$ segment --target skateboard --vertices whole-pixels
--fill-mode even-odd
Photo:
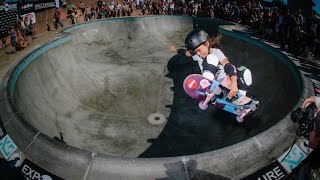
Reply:
[[[199,108],[205,111],[208,107],[208,104],[212,104],[216,107],[236,115],[236,120],[240,123],[244,121],[244,117],[253,112],[257,109],[259,105],[259,101],[249,97],[242,95],[239,93],[230,100],[227,96],[230,90],[226,87],[223,80],[219,81],[212,81],[206,78],[199,74],[191,74],[185,78],[183,85],[185,92],[191,97],[199,102]]]

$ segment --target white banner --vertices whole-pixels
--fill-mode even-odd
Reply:
[[[28,24],[29,23],[31,18],[32,20],[33,21],[31,22],[36,23],[35,13],[34,12],[28,13],[20,16],[23,17],[24,20],[26,16],[28,20]]]
[[[35,10],[37,10],[49,8],[56,7],[56,3],[54,2],[50,2],[48,3],[35,4],[34,6]]]

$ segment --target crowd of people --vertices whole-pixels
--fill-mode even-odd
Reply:
[[[8,26],[7,28],[7,32],[2,32],[1,35],[2,44],[2,48],[7,47],[7,37],[9,37],[12,48],[11,51],[7,52],[8,53],[14,53],[17,51],[24,49],[29,46],[29,41],[26,36],[31,36],[32,39],[36,38],[35,35],[36,34],[34,24],[32,19],[30,20],[27,18],[19,17],[19,18],[16,23],[12,26]]]
[[[148,0],[126,0],[121,3],[113,0],[108,2],[100,0],[95,4],[86,4],[81,1],[74,3],[64,1],[62,10],[67,12],[67,16],[70,20],[72,25],[81,22],[104,18],[114,17],[131,16],[134,12],[140,12],[139,15],[179,15],[205,17],[221,19],[237,23],[248,26],[252,35],[280,44],[282,49],[299,56],[306,56],[311,53],[315,59],[320,59],[320,20],[312,16],[306,16],[298,9],[290,11],[284,4],[268,3],[264,1],[251,0],[247,1],[215,0],[162,0],[158,1]],[[22,47],[17,49],[23,49],[25,43],[19,43],[24,41],[25,34],[35,34],[33,25],[29,26],[30,22],[26,22],[19,19],[20,25],[8,28],[8,33],[2,35],[3,46],[6,46],[4,39],[8,34],[12,40],[16,35],[17,29],[21,31],[22,38],[17,39],[17,44]],[[60,21],[61,11],[58,7],[54,14],[54,26],[56,30],[60,24],[63,28],[63,23]],[[15,32],[10,33],[12,28]],[[50,30],[49,24],[47,29]]]
[[[90,6],[80,1],[78,5],[70,2],[66,6],[67,14],[73,24],[80,22],[79,17],[83,16],[84,21],[112,17],[131,16],[134,11],[140,11],[139,15],[181,15],[188,16],[205,17],[221,19],[237,23],[248,26],[252,35],[280,44],[282,49],[299,56],[306,56],[311,53],[315,59],[320,59],[320,20],[313,16],[306,16],[298,9],[290,11],[285,4],[268,3],[264,1],[258,1],[254,0],[250,1],[213,0],[163,0],[159,1],[145,0],[125,0],[123,3],[111,1],[112,2],[106,2],[99,0],[96,5],[94,4]]]

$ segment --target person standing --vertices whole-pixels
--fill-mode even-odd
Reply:
[[[4,31],[2,32],[1,33],[2,47],[3,48],[7,47],[6,41],[7,37],[7,33]]]
[[[10,26],[8,29],[8,33],[10,37],[10,40],[12,48],[13,48],[11,52],[8,53],[15,53],[16,51],[16,32],[14,28],[15,27]]]
[[[80,0],[79,6],[80,12],[81,10],[81,15],[83,15],[85,11],[85,4],[81,1]]]
[[[62,28],[63,26],[63,25],[60,20],[61,14],[60,10],[58,9],[60,8],[55,8],[55,12],[53,16],[54,16],[55,20],[54,25],[56,30],[57,28],[58,30],[58,24],[60,24]]]

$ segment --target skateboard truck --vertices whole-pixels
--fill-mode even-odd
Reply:
[[[214,98],[215,94],[212,90],[208,89],[205,93],[206,97],[205,101],[201,101],[199,104],[200,109],[204,110],[207,109],[208,105],[209,102]]]

